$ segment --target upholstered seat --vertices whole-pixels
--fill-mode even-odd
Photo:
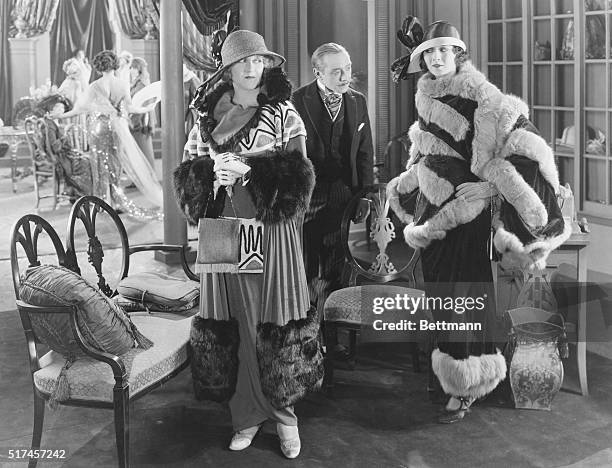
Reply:
[[[136,348],[121,356],[126,368],[131,397],[160,381],[185,364],[188,358],[188,347],[191,319],[171,320],[142,313],[136,313],[129,316],[141,332],[155,344],[150,349],[144,350]],[[66,372],[70,388],[70,399],[75,400],[100,401],[112,403],[115,381],[112,370],[106,363],[90,358],[80,358]],[[61,370],[66,360],[58,353],[51,351],[41,359],[41,369],[34,373],[34,382],[37,389],[48,395],[52,393]]]
[[[405,319],[410,320],[414,319],[409,310],[402,307],[398,308],[385,308],[384,312],[375,313],[374,301],[389,298],[394,299],[399,295],[402,299],[405,295],[412,296],[423,296],[423,292],[419,290],[386,284],[371,284],[345,288],[332,292],[327,299],[324,308],[324,321],[348,323],[366,326],[371,326],[376,319],[380,318],[387,322]],[[422,313],[417,316],[423,318]]]

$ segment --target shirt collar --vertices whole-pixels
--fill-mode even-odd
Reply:
[[[342,94],[329,89],[318,79],[317,80],[317,84],[319,91],[323,94],[321,95],[326,96],[332,94],[342,96]]]

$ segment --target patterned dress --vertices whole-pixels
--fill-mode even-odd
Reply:
[[[234,430],[241,430],[261,423],[269,418],[286,425],[297,425],[297,419],[291,406],[276,410],[262,394],[256,350],[257,324],[269,322],[282,326],[291,321],[305,318],[310,307],[305,271],[302,255],[301,220],[291,219],[280,223],[264,224],[264,238],[263,242],[264,260],[263,273],[235,274],[210,273],[201,275],[200,313],[201,317],[219,320],[234,318],[239,322],[240,343],[238,354],[239,366],[236,390],[230,401]],[[306,135],[303,123],[292,104],[286,101],[278,104],[244,109],[232,103],[230,91],[222,95],[214,107],[214,117],[217,123],[210,135],[218,145],[238,134],[242,136],[233,150],[248,164],[251,158],[267,157],[267,153],[284,149],[293,138]],[[255,218],[255,208],[244,186],[238,181],[232,188],[232,195],[226,197],[223,215]],[[209,143],[203,141],[199,124],[194,124],[185,147],[185,158],[209,157],[215,152]],[[256,125],[249,125],[257,112],[259,116]]]

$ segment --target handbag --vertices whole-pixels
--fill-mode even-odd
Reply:
[[[263,273],[263,223],[254,219],[220,217],[222,218],[200,218],[198,226],[199,233],[198,252],[195,267],[196,273]]]

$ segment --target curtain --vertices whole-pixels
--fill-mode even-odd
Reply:
[[[113,48],[113,37],[109,19],[109,9],[108,0],[60,0],[57,15],[57,19],[53,25],[51,32],[51,60],[52,82],[59,85],[63,81],[64,77],[62,66],[65,60],[73,56],[77,50],[82,49],[90,60],[99,52],[103,50],[109,50]]]
[[[9,49],[9,42],[8,42],[10,22],[10,14],[14,1],[12,0],[2,0],[0,3],[0,118],[2,118],[5,124],[9,124],[11,119],[12,109],[11,84],[11,75]]]
[[[211,35],[215,31],[223,28],[226,23],[228,10],[231,11],[233,17],[237,19],[239,10],[238,0],[183,0],[183,4],[200,34],[207,36]]]
[[[146,33],[144,27],[149,11],[152,7],[152,2],[159,4],[159,0],[114,0],[120,21],[122,31],[131,38],[143,38]]]
[[[14,6],[11,15],[13,19],[20,17],[25,21],[26,25],[24,31],[27,37],[37,36],[49,30],[55,19],[59,0],[13,0]],[[18,32],[13,23],[11,30],[11,38]]]
[[[201,35],[186,8],[184,4],[182,7],[182,26],[183,48],[183,60],[194,70],[203,71],[209,74],[215,72],[217,68],[212,57],[210,48],[211,36],[207,35]],[[150,15],[153,22],[159,32],[159,0],[153,0]],[[223,29],[224,23],[221,27]]]

